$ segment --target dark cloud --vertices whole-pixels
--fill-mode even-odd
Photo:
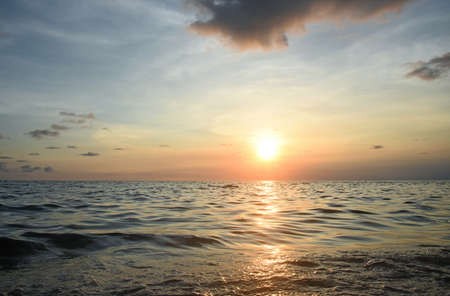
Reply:
[[[420,61],[412,64],[414,68],[412,71],[406,74],[407,78],[415,77],[419,78],[423,80],[432,80],[439,79],[450,71],[450,52],[449,52],[441,56],[432,59],[427,62]]]
[[[56,150],[60,149],[60,147],[54,146],[49,146],[44,149],[52,150]]]
[[[25,163],[29,161],[26,160],[16,160],[17,163]]]
[[[72,145],[68,145],[67,148],[70,149],[76,149],[79,147]]]
[[[346,21],[359,22],[369,20],[390,12],[399,12],[409,0],[188,0],[188,5],[195,8],[198,12],[197,20],[188,27],[198,34],[209,36],[216,36],[222,39],[226,44],[231,45],[241,50],[260,49],[266,50],[288,46],[286,32],[306,32],[306,24],[330,21],[341,22]]]
[[[86,153],[80,154],[80,156],[89,157],[93,157],[98,156],[101,154],[92,152],[88,152]]]
[[[41,153],[32,152],[34,153],[30,153],[27,155],[32,156],[39,156],[40,154]]]
[[[67,130],[71,128],[63,125],[53,124],[51,126],[52,129],[57,130]]]
[[[0,162],[0,172],[8,172],[7,163],[3,162]]]
[[[54,171],[54,169],[52,167],[48,166],[43,169],[45,171],[43,172],[50,173]]]
[[[125,150],[125,148],[117,147],[118,148],[113,148],[113,150],[117,151],[121,151]]]
[[[33,166],[35,167],[28,165],[24,165],[19,168],[23,171],[21,172],[30,173],[37,171],[40,171],[41,169],[41,167],[37,166]]]
[[[66,112],[62,111],[59,113],[61,116],[72,117],[76,117],[86,119],[95,119],[95,115],[92,113],[82,114],[78,114],[71,112]]]
[[[59,132],[57,131],[53,131],[45,129],[46,130],[43,130],[38,129],[25,133],[36,139],[41,139],[44,137],[55,137],[59,136]]]
[[[0,156],[0,159],[6,160],[10,160],[14,158],[7,156]]]
[[[382,149],[385,147],[381,145],[374,145],[370,148],[376,150]]]

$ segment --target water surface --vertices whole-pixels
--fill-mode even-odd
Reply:
[[[450,288],[450,181],[320,182],[258,182],[236,183],[198,182],[5,182],[0,182],[0,293],[17,289],[26,295],[362,295],[444,295]]]

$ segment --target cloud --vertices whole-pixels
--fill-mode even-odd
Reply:
[[[54,169],[50,166],[45,167],[43,170],[45,171],[43,172],[50,173],[54,171]]]
[[[107,131],[111,131],[109,128],[105,127],[103,127],[102,130]]]
[[[17,163],[25,163],[29,161],[26,160],[16,160]]]
[[[406,74],[406,77],[410,78],[412,77],[416,77],[420,79],[430,81],[428,80],[433,80],[438,79],[442,77],[450,71],[450,52],[448,52],[443,55],[438,57],[433,58],[427,62],[420,61],[410,64],[414,67],[412,71]]]
[[[0,156],[0,159],[7,160],[14,159],[12,157],[6,156]]]
[[[62,116],[67,116],[76,117],[77,115],[75,113],[71,112],[66,112],[62,111],[58,113]]]
[[[61,148],[60,147],[54,146],[49,146],[44,149],[52,150],[56,150]]]
[[[385,147],[382,145],[373,145],[371,148],[371,149],[376,150],[382,149]]]
[[[95,115],[92,113],[82,114],[78,114],[71,112],[67,112],[61,111],[59,114],[62,116],[72,117],[76,117],[86,119],[95,119]]]
[[[117,147],[118,148],[113,148],[113,150],[117,151],[121,151],[125,150],[125,148]]]
[[[83,124],[87,121],[84,119],[64,119],[63,122],[75,124]]]
[[[41,167],[37,166],[33,166],[35,167],[28,165],[24,165],[20,167],[22,171],[22,172],[29,173],[30,173],[41,170]]]
[[[7,163],[3,162],[0,162],[0,172],[8,172]]]
[[[63,125],[53,124],[51,126],[52,129],[57,130],[67,130],[71,128]]]
[[[29,135],[34,138],[37,139],[41,139],[44,137],[55,137],[59,136],[59,132],[57,131],[53,131],[45,129],[46,130],[37,129],[26,133],[25,134]]]
[[[72,145],[68,145],[67,148],[70,149],[76,149],[79,147]]]
[[[1,133],[0,134],[0,140],[10,140],[11,138],[6,136]]]
[[[188,0],[188,5],[194,8],[198,13],[197,20],[188,26],[191,30],[201,35],[218,37],[227,44],[242,50],[261,49],[266,50],[287,47],[288,43],[287,32],[306,32],[306,24],[330,21],[340,22],[345,21],[360,22],[370,20],[390,12],[399,12],[409,0],[273,0]]]
[[[39,156],[40,154],[41,153],[32,152],[34,153],[30,153],[27,155],[32,156]]]
[[[80,156],[89,157],[93,157],[98,156],[101,154],[92,152],[88,152],[86,153],[80,154]]]
[[[170,146],[166,144],[162,144],[158,146],[161,148],[170,148]]]

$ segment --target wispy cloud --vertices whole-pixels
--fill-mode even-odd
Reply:
[[[447,74],[450,70],[450,52],[448,52],[443,55],[438,57],[433,58],[426,62],[420,61],[410,64],[414,66],[413,70],[406,74],[406,77],[410,78],[412,77],[416,77],[423,80],[433,80],[438,79],[442,77]]]
[[[63,119],[63,122],[67,123],[78,124],[83,124],[87,121],[84,119],[69,119],[65,118],[67,119]]]
[[[79,155],[81,156],[88,157],[95,157],[100,155],[99,153],[89,152],[85,153]]]
[[[113,148],[113,150],[118,151],[122,151],[126,149],[121,147],[115,147],[117,148]]]
[[[77,149],[78,147],[74,145],[68,145],[67,148],[70,149]]]
[[[288,46],[287,32],[306,32],[306,24],[329,21],[339,22],[346,21],[360,22],[369,20],[390,12],[399,12],[409,0],[385,0],[381,1],[371,0],[296,0],[220,0],[191,0],[187,2],[198,11],[198,19],[188,27],[192,30],[204,36],[216,36],[223,40],[227,45],[231,45],[241,50],[260,49],[269,50],[275,48],[280,48]]]
[[[41,139],[44,137],[55,137],[59,136],[59,132],[46,129],[42,130],[43,129],[37,129],[26,133],[26,135],[28,135],[36,139]]]
[[[29,161],[26,160],[16,160],[17,163],[25,163]]]
[[[40,171],[41,169],[41,167],[37,166],[33,166],[35,167],[28,165],[24,165],[19,168],[23,171],[21,172],[30,173],[37,171]]]
[[[43,172],[50,173],[54,171],[54,169],[50,166],[45,167],[43,170],[45,171]]]
[[[61,111],[59,114],[62,116],[70,117],[74,117],[86,119],[95,119],[95,115],[92,113],[82,114],[78,114],[71,112],[67,112]]]
[[[370,148],[374,150],[384,149],[384,146],[382,145],[374,145]]]
[[[52,129],[57,130],[67,130],[71,128],[63,125],[53,124],[51,126]]]
[[[14,158],[7,156],[0,156],[0,159],[6,160],[10,160]]]
[[[39,156],[40,154],[41,153],[34,152],[32,153],[27,154],[30,156]]]
[[[54,146],[49,146],[44,149],[52,150],[56,150],[60,149],[60,147]]]
[[[170,148],[170,145],[164,144],[159,145],[160,148]]]

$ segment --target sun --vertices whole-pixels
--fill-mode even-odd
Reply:
[[[258,139],[256,145],[257,143],[257,152],[259,157],[264,160],[271,160],[275,158],[278,153],[279,143],[279,142],[275,137],[271,136],[263,136]]]

